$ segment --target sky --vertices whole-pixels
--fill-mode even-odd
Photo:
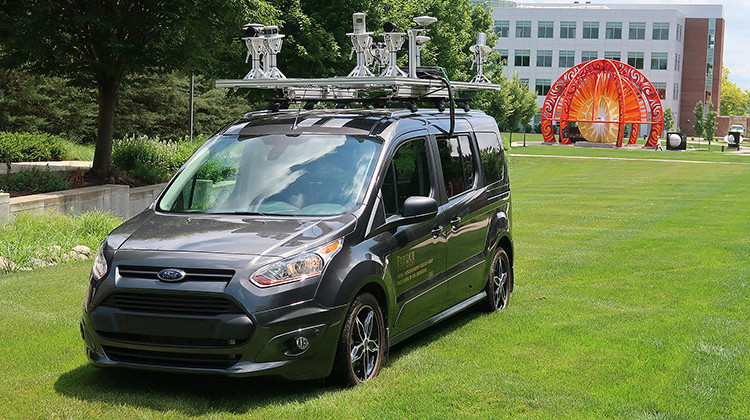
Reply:
[[[631,1],[621,0],[591,0],[593,4],[622,3],[663,4],[667,3],[688,4],[722,4],[726,22],[724,46],[724,66],[730,70],[729,79],[744,90],[750,89],[750,0],[657,0],[635,0]],[[517,3],[568,3],[564,0],[516,0]]]

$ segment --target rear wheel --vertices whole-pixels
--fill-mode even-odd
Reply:
[[[353,301],[346,318],[339,341],[334,368],[331,379],[335,382],[345,386],[354,386],[362,383],[377,376],[383,364],[387,351],[386,332],[383,312],[376,298],[368,293],[363,293]]]
[[[503,249],[499,249],[495,255],[492,262],[489,279],[486,288],[487,295],[486,308],[488,312],[494,312],[502,309],[508,305],[510,294],[510,287],[512,280],[512,271],[507,253]]]

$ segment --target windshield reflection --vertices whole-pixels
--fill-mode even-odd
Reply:
[[[274,135],[238,139],[236,136],[226,136],[198,152],[166,192],[159,204],[159,209],[168,212],[254,214],[305,216],[329,216],[349,212],[361,199],[382,145],[371,139],[328,134],[294,136]]]

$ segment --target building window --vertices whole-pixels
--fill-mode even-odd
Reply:
[[[506,49],[501,49],[498,51],[500,55],[500,61],[504,64],[502,65],[507,65],[508,61],[508,50]]]
[[[666,98],[666,83],[658,82],[654,82],[653,84],[658,94],[660,99],[665,100]]]
[[[606,39],[622,39],[622,22],[606,22],[606,31],[605,35]]]
[[[708,63],[707,66],[706,74],[708,75],[712,75],[713,71],[713,67],[712,63]]]
[[[651,70],[666,70],[667,68],[668,57],[668,53],[664,52],[652,52],[651,55]]]
[[[515,50],[515,67],[530,67],[530,50]]]
[[[644,53],[642,52],[628,52],[628,61],[627,63],[631,66],[637,69],[643,69],[644,67]]]
[[[641,39],[639,40],[645,39],[645,22],[631,22],[629,25],[629,39]]]
[[[564,68],[569,68],[575,66],[575,51],[571,50],[561,50],[559,53],[559,67]]]
[[[552,21],[538,21],[538,38],[553,38],[554,22]]]
[[[680,54],[676,54],[675,57],[675,65],[674,70],[676,71],[680,71],[681,65],[681,56]]]
[[[669,23],[663,22],[654,22],[653,25],[652,40],[669,40]]]
[[[583,22],[583,28],[582,37],[585,39],[599,39],[599,22]]]
[[[516,38],[531,38],[531,21],[516,21]]]
[[[549,79],[536,79],[536,85],[535,90],[537,95],[539,96],[543,96],[547,95],[550,89],[551,85],[551,80]]]
[[[596,51],[582,51],[581,54],[581,61],[584,62],[598,59],[598,52]]]
[[[494,30],[498,37],[505,38],[509,37],[509,21],[507,20],[496,20],[494,23]]]
[[[678,101],[679,97],[679,85],[678,83],[674,83],[673,90],[673,99],[674,101]]]
[[[519,80],[519,84],[522,86],[527,86],[528,88],[529,83],[529,79],[527,78],[520,78]]]
[[[552,67],[552,50],[537,50],[537,64],[536,62],[537,67]]]
[[[605,60],[606,59],[621,61],[621,55],[620,51],[605,51],[604,56]]]
[[[676,38],[678,42],[681,42],[682,40],[682,28],[681,24],[678,23],[676,28]]]
[[[576,22],[572,21],[562,21],[560,24],[560,38],[575,38],[576,26]]]

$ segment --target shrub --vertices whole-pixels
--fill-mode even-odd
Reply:
[[[75,216],[70,216],[52,212],[38,214],[22,213],[16,216],[14,220],[5,224],[0,224],[0,257],[11,263],[0,267],[0,272],[14,270],[23,267],[32,267],[34,258],[48,262],[62,262],[68,259],[67,254],[74,246],[85,245],[95,252],[98,246],[108,233],[123,221],[109,213],[90,212]]]
[[[29,161],[56,161],[68,159],[68,153],[61,139],[51,135],[43,133],[0,132],[0,159],[10,168],[10,162]]]
[[[58,191],[70,189],[69,183],[63,176],[56,172],[49,171],[49,169],[43,170],[37,168],[33,168],[29,170],[25,170],[15,173],[8,173],[0,178],[0,189],[7,191],[11,191],[37,193],[42,193]]]
[[[115,142],[113,148],[112,163],[117,170],[126,175],[149,184],[166,182],[205,140],[201,135],[191,142],[186,139],[178,141],[162,141],[157,138],[150,138],[146,136],[131,136]]]

